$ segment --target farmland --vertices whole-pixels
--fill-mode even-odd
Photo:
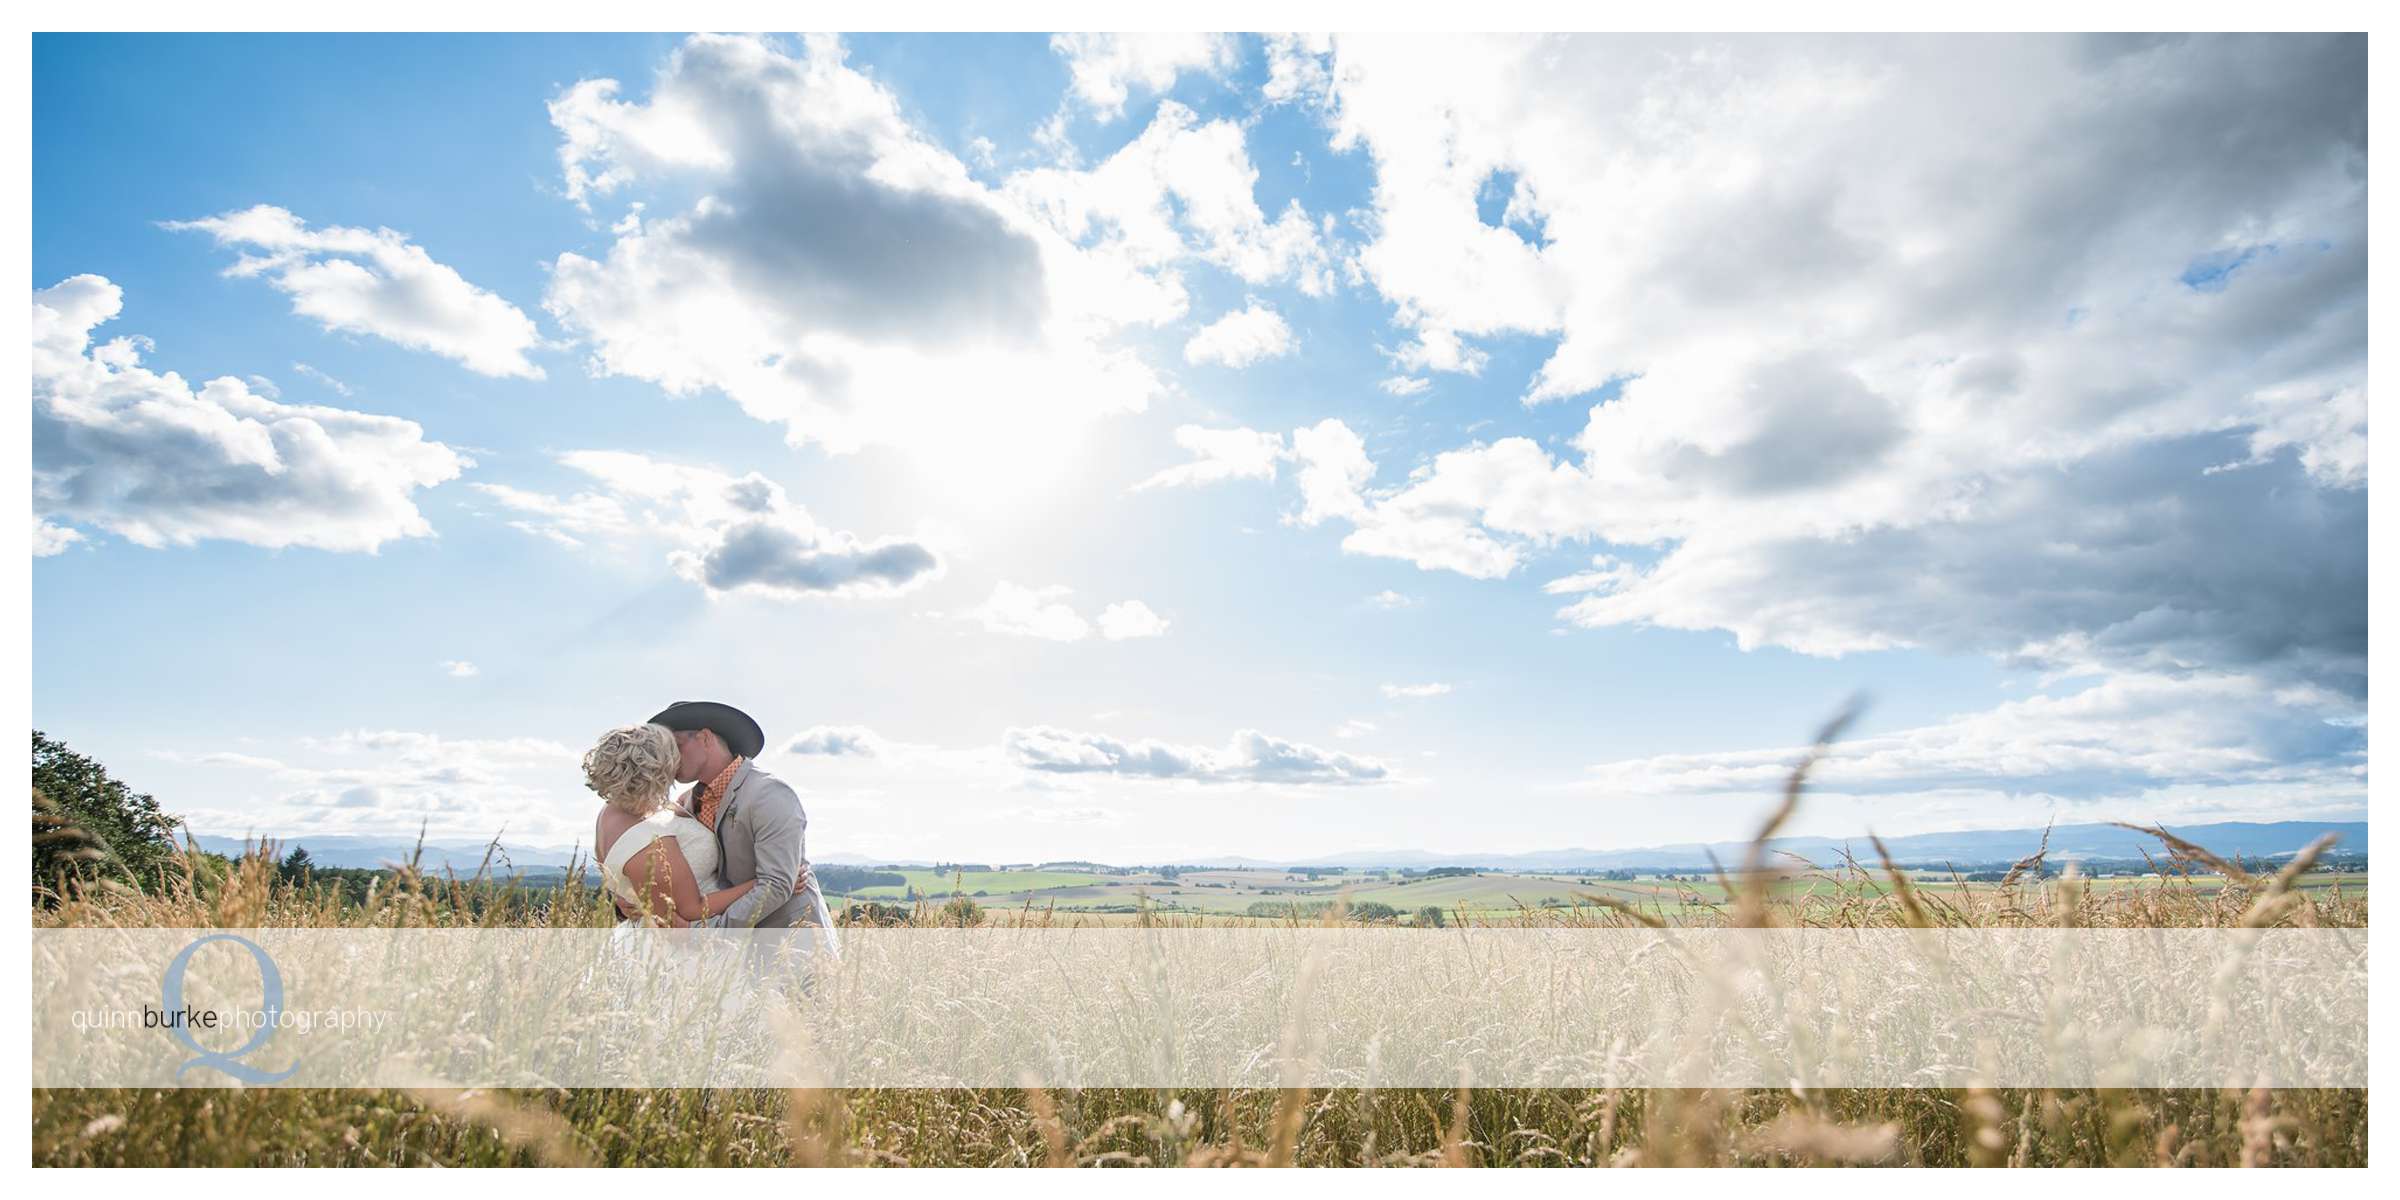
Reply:
[[[1270,869],[1183,870],[1169,875],[1150,869],[1122,868],[1107,874],[1036,868],[998,869],[944,873],[926,868],[892,867],[878,870],[906,876],[907,883],[829,892],[830,900],[942,902],[959,895],[990,909],[1037,909],[1064,915],[1108,916],[1142,912],[1203,918],[1261,915],[1261,904],[1295,906],[1305,914],[1335,902],[1354,909],[1382,905],[1413,921],[1425,908],[1439,908],[1446,920],[1597,906],[1596,898],[1657,910],[1662,916],[1700,915],[1727,902],[1726,880],[1712,873],[1664,872],[1609,879],[1594,875],[1484,871],[1429,876],[1386,869],[1310,874]],[[1766,886],[1780,898],[1795,902],[1845,889],[1889,890],[1887,879],[1798,866],[1775,874]],[[2142,873],[2088,878],[2083,886],[2097,893],[2168,886],[2210,892],[2223,885],[2222,876]],[[2305,891],[2364,898],[2368,880],[2364,871],[2307,873],[2294,884]],[[1996,883],[1970,882],[1949,871],[1913,870],[1904,873],[1914,888],[1938,894],[1991,892]]]

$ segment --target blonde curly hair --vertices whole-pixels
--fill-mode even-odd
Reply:
[[[581,759],[587,785],[609,805],[637,816],[646,816],[667,804],[680,756],[673,733],[658,724],[643,724],[610,729]]]

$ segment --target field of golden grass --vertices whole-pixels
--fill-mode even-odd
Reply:
[[[2365,1165],[2368,1103],[2364,1089],[1333,1090],[1215,1089],[1048,1091],[1029,1089],[347,1091],[38,1089],[32,1094],[34,1165],[1280,1165],[1571,1166],[1692,1165]],[[1781,816],[1762,830],[1759,852],[1723,881],[1731,903],[1669,910],[1598,896],[1578,907],[1458,918],[1488,926],[1711,924],[1790,927],[2364,927],[2364,889],[2295,887],[2313,852],[2272,877],[2254,874],[2162,834],[2163,878],[2137,886],[2092,888],[2072,874],[2044,878],[2036,861],[2003,885],[1944,894],[1910,886],[1901,872],[1853,863],[1807,869],[1809,887],[1744,887],[1745,878],[1766,879],[1764,841]],[[328,888],[280,878],[270,858],[249,857],[214,878],[185,866],[150,892],[104,882],[36,905],[36,926],[258,927],[597,926],[614,919],[601,898],[577,885],[540,891],[489,878],[438,878],[403,870],[357,904]],[[1080,917],[1027,908],[976,915],[991,925],[1067,923]],[[922,903],[903,919],[928,926],[960,921],[960,912]],[[1135,915],[1132,920],[1170,927],[1196,918]]]

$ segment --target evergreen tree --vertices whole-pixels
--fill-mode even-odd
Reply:
[[[173,820],[150,794],[136,792],[111,776],[99,761],[75,752],[36,729],[32,733],[32,782],[33,886],[60,892],[69,878],[84,881],[108,877],[146,890],[159,887],[163,865],[176,851]]]

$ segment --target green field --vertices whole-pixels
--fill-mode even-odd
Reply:
[[[894,903],[912,888],[918,898],[936,902],[964,894],[985,907],[1054,909],[1060,912],[1116,913],[1142,908],[1167,913],[1242,915],[1258,902],[1384,904],[1409,915],[1431,905],[1449,914],[1492,915],[1531,909],[1590,906],[1594,896],[1664,911],[1725,904],[1726,889],[1714,874],[1650,875],[1629,880],[1544,873],[1405,878],[1397,872],[1355,872],[1312,879],[1273,869],[1190,872],[1172,880],[1150,871],[1129,870],[1119,873],[1016,869],[947,873],[911,868],[894,869],[908,884],[861,889],[835,898]],[[1881,892],[1890,887],[1880,874],[1838,882],[1823,872],[1783,871],[1773,890],[1779,898],[1801,900],[1813,893],[1831,894],[1845,885]],[[2086,881],[2096,891],[2162,885],[2213,892],[2223,881],[2215,876],[2172,877],[2104,876]],[[1936,896],[1997,886],[1963,881],[1949,872],[1910,871],[1911,885]],[[2338,887],[2345,893],[2365,897],[2365,873],[2309,873],[2297,885],[2310,891]]]
[[[1021,898],[1026,894],[1097,886],[1112,882],[1102,876],[1079,872],[1032,870],[1004,870],[940,873],[925,869],[900,869],[892,871],[908,878],[905,887],[887,886],[863,889],[849,894],[851,898],[879,900],[901,899],[906,889],[913,888],[918,895],[942,898],[961,893],[983,899]]]

